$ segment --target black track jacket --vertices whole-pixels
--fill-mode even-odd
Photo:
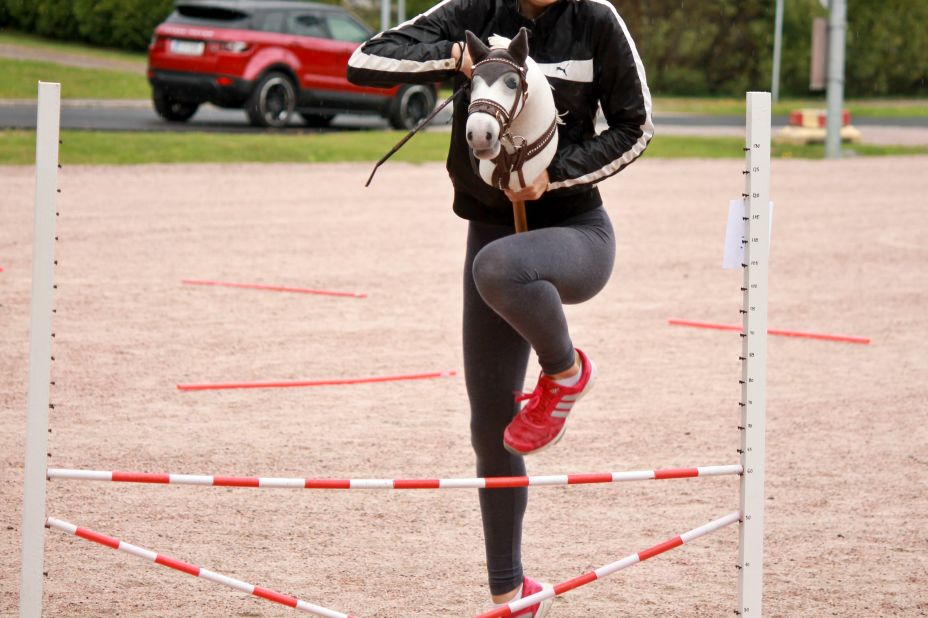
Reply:
[[[609,0],[559,0],[532,21],[517,11],[517,0],[442,0],[428,11],[395,28],[379,34],[357,49],[350,59],[347,71],[348,80],[361,85],[390,86],[400,83],[429,83],[455,76],[455,89],[467,79],[456,71],[451,49],[453,42],[464,40],[464,30],[470,30],[485,42],[491,34],[513,38],[524,25],[530,32],[530,56],[538,63],[554,89],[555,102],[563,123],[558,128],[559,146],[548,171],[551,185],[541,199],[525,203],[529,225],[534,228],[552,225],[603,204],[596,183],[622,170],[644,151],[653,135],[650,93],[647,86],[644,68],[626,26]],[[465,135],[469,89],[456,98],[447,168],[455,189],[454,210],[462,218],[497,224],[513,224],[511,204],[502,191],[488,185],[474,172]],[[609,127],[598,136],[595,132],[595,117],[600,103]]]

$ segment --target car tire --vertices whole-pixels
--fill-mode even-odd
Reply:
[[[152,98],[155,110],[164,120],[171,122],[186,122],[195,114],[199,107],[199,103],[184,102],[176,100],[159,87],[153,87],[152,94]]]
[[[313,128],[321,128],[329,126],[333,120],[335,116],[334,114],[329,114],[306,112],[300,112],[300,115],[304,122],[305,126]]]
[[[393,128],[400,130],[412,130],[434,110],[436,99],[435,91],[428,86],[418,85],[408,85],[401,88],[391,103],[388,120]]]
[[[295,111],[297,98],[296,89],[291,79],[282,72],[272,71],[263,76],[258,82],[247,102],[245,108],[251,124],[255,126],[280,128],[288,125]]]

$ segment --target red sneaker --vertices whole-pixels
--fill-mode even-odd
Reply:
[[[517,401],[527,401],[527,403],[506,428],[503,439],[505,448],[510,452],[517,455],[525,455],[538,452],[558,442],[566,430],[566,420],[574,404],[589,391],[595,381],[596,373],[595,365],[582,350],[576,349],[581,365],[581,376],[578,382],[573,386],[560,385],[544,374],[540,376],[535,390],[531,394],[525,393],[517,397]]]
[[[554,601],[554,596],[529,607],[523,610],[518,610],[512,614],[512,618],[542,618],[547,615]],[[523,581],[523,585],[520,598],[524,598],[545,590],[553,590],[550,584],[538,582],[526,576]]]

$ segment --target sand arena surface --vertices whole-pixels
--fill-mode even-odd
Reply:
[[[460,269],[466,225],[450,213],[450,187],[441,165],[410,166],[390,162],[365,191],[369,165],[248,165],[65,167],[61,179],[50,451],[49,466],[207,474],[318,477],[472,477],[464,379],[299,389],[182,393],[174,388],[180,382],[340,377],[460,369]],[[872,336],[872,346],[772,338],[769,345],[765,611],[768,616],[925,616],[928,612],[928,353],[928,271],[926,158],[882,158],[839,161],[774,161],[772,195],[776,202],[770,274],[770,327]],[[617,266],[609,286],[591,302],[568,309],[573,338],[599,363],[600,381],[576,412],[563,442],[529,461],[531,475],[738,463],[739,335],[667,326],[668,316],[732,323],[739,321],[741,273],[720,269],[727,201],[742,192],[741,161],[666,161],[645,158],[602,186],[619,238]],[[487,608],[479,511],[474,490],[428,492],[260,490],[54,481],[48,485],[48,514],[222,573],[362,617],[469,617]],[[555,582],[571,578],[738,509],[737,478],[719,478],[531,490],[524,554],[528,574]],[[290,616],[291,610],[50,530],[46,548],[46,616]],[[0,488],[0,615],[14,615],[18,602],[21,485],[25,424],[34,178],[32,168],[0,168],[0,339],[2,484]],[[737,528],[732,527],[564,596],[551,618],[642,616],[730,616],[736,602]],[[358,299],[183,286],[182,278],[207,278],[367,292]]]

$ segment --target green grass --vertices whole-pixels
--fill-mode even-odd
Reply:
[[[11,99],[35,99],[37,95],[37,81],[58,82],[62,84],[62,98],[71,99],[146,99],[150,97],[150,88],[144,75],[108,70],[79,68],[41,61],[0,58],[0,98]]]
[[[372,164],[381,158],[405,133],[390,131],[313,133],[253,134],[122,132],[62,131],[60,157],[62,164],[132,164],[155,163],[244,162],[274,163],[279,162],[313,163],[318,162],[368,162]],[[446,132],[425,132],[416,136],[389,160],[416,163],[445,160],[450,134]],[[0,131],[0,164],[30,164],[34,162],[34,132],[19,130]]]
[[[661,136],[652,141],[644,156],[654,158],[743,158],[744,139],[737,137],[665,136]],[[848,156],[928,155],[928,146],[911,147],[907,146],[855,145],[845,144],[842,151]],[[777,158],[819,159],[824,158],[824,144],[813,144],[800,146],[774,143],[772,147],[772,157]]]
[[[80,43],[64,42],[12,31],[0,31],[0,44],[6,44],[84,56],[89,57],[137,64],[143,69],[148,61],[145,52],[130,52],[122,50],[95,47]]]
[[[663,97],[655,96],[653,105],[655,113],[688,113],[715,116],[745,115],[745,100],[738,98]],[[844,106],[851,113],[852,123],[854,117],[928,117],[928,99],[847,99]],[[804,108],[825,109],[825,99],[783,99],[773,106],[773,115],[788,115],[791,111]]]
[[[269,163],[364,162],[373,165],[405,134],[393,131],[270,134],[162,133],[63,131],[60,157],[62,164],[119,164],[229,162],[250,162]],[[686,137],[668,136],[654,140],[646,153],[646,158],[743,158],[743,140],[739,138]],[[389,160],[416,163],[445,160],[450,134],[446,132],[425,132],[416,136]],[[0,133],[0,165],[30,165],[34,163],[34,131],[8,130]],[[928,155],[928,147],[917,147],[858,145],[845,147],[846,152],[862,156],[905,155]],[[773,156],[785,158],[823,158],[823,145],[800,146],[774,145]]]

